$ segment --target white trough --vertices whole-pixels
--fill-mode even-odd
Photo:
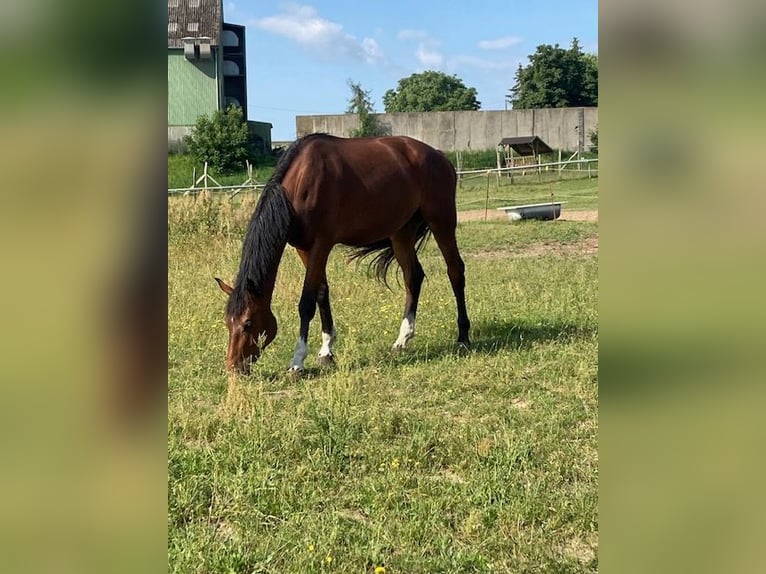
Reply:
[[[560,217],[561,209],[561,205],[566,202],[550,202],[548,203],[532,204],[516,206],[501,207],[496,209],[505,212],[510,221],[518,221],[523,219],[554,220]]]

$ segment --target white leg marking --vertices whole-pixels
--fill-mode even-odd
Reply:
[[[308,353],[308,347],[306,343],[303,339],[299,337],[296,346],[293,358],[290,365],[288,369],[290,371],[295,371],[299,372],[304,370],[304,361]]]
[[[413,314],[409,314],[402,320],[399,335],[393,346],[393,349],[404,349],[409,341],[414,337],[415,331],[415,319]]]
[[[332,356],[332,347],[335,341],[336,336],[336,332],[333,327],[332,333],[328,333],[322,332],[322,345],[318,354],[320,358],[321,357]]]

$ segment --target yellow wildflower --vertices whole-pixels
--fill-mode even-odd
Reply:
[[[400,463],[398,458],[394,458],[391,462],[390,464],[391,468],[395,469],[399,467]]]
[[[328,564],[332,562],[333,559],[332,556],[328,555],[325,558],[325,560]]]
[[[386,572],[386,571],[385,567],[381,566],[376,566],[374,570],[374,573],[377,574],[385,574]]]
[[[315,548],[316,547],[312,544],[309,544],[307,547],[308,551],[310,552],[314,552]]]

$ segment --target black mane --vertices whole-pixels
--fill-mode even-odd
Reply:
[[[264,286],[264,282],[269,272],[277,264],[286,245],[293,214],[292,208],[281,184],[291,164],[307,141],[312,139],[331,137],[324,134],[310,134],[295,141],[281,156],[270,179],[265,186],[250,220],[243,244],[240,266],[233,291],[230,296],[227,307],[227,315],[240,316],[246,308],[248,291],[259,296]]]

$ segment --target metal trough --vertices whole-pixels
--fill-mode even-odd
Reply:
[[[561,209],[562,202],[550,202],[548,203],[532,204],[516,206],[501,207],[496,209],[505,212],[510,221],[518,221],[523,219],[554,220],[560,217]]]

